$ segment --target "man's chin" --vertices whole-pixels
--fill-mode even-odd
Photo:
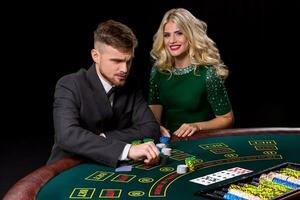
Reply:
[[[126,80],[118,80],[120,81],[116,81],[115,80],[114,85],[118,87],[123,86],[126,82]]]

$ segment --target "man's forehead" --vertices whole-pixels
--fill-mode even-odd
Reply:
[[[112,46],[104,44],[102,45],[101,43],[101,49],[100,51],[105,54],[109,54],[114,57],[117,57],[121,59],[128,60],[132,58],[133,57],[133,53],[132,51],[128,51],[126,52],[120,49],[112,47]]]

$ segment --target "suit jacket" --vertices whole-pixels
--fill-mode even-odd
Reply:
[[[54,98],[53,113],[55,133],[55,142],[48,163],[68,156],[79,155],[107,165],[115,167],[118,163],[118,159],[127,143],[131,143],[132,140],[147,138],[153,138],[157,142],[159,135],[159,126],[154,116],[143,97],[141,90],[137,88],[136,82],[130,77],[128,77],[126,84],[118,89],[114,96],[114,107],[111,106],[101,82],[96,72],[95,65],[92,65],[88,70],[82,69],[75,73],[64,76],[58,81],[56,85]],[[98,135],[103,132],[107,138]]]

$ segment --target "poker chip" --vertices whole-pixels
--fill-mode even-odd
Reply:
[[[231,194],[236,196],[237,198],[238,196],[238,199],[244,200],[248,199],[255,200],[261,200],[260,198],[251,194],[244,192],[240,190],[234,189],[230,189],[227,194]],[[238,200],[236,198],[234,199]]]
[[[143,141],[144,143],[149,142],[154,142],[154,139],[150,138],[144,138]]]
[[[298,170],[293,169],[289,168],[282,168],[280,171],[281,174],[293,177],[299,179],[300,179],[300,171]]]
[[[177,170],[175,171],[179,174],[182,174],[187,173],[188,169],[187,165],[181,164],[179,165],[177,165]]]
[[[247,200],[236,195],[229,193],[227,193],[224,195],[224,199],[229,200]]]
[[[277,183],[281,185],[282,185],[295,189],[295,188],[299,188],[300,186],[300,185],[290,182],[277,178],[273,178],[272,181],[273,182]]]
[[[293,183],[299,186],[297,187],[300,187],[300,180],[293,177],[292,177],[285,175],[275,172],[271,172],[266,175],[266,176],[271,179],[276,178],[281,179],[285,181]]]
[[[157,145],[156,143],[156,146],[160,151],[164,148],[166,148],[166,144],[162,143],[158,143]]]
[[[131,143],[132,145],[141,144],[143,142],[140,140],[133,140]]]
[[[162,136],[160,138],[160,143],[164,143],[164,144],[168,145],[170,141],[170,137]]]
[[[170,148],[162,148],[161,150],[162,154],[169,156],[171,156],[171,153],[172,149]]]
[[[265,180],[261,182],[259,186],[262,186],[274,189],[274,190],[278,190],[283,192],[287,192],[291,190],[292,190],[292,188],[282,185],[279,184],[271,181]]]
[[[185,159],[185,163],[190,171],[195,171],[196,167],[196,158],[194,157],[189,157]]]
[[[269,188],[262,186],[257,187],[253,186],[251,186],[248,184],[246,184],[243,186],[242,187],[234,184],[231,184],[229,188],[229,190],[231,189],[235,189],[240,190],[244,192],[252,195],[257,196],[262,199],[271,199],[282,194],[284,192],[279,191],[275,191],[273,188]]]
[[[299,179],[295,178],[295,177],[299,176],[300,168],[296,164],[294,168],[287,167],[283,168],[281,163],[280,169],[276,169],[272,168],[269,172],[264,171],[258,176],[257,174],[252,176],[246,179],[243,178],[238,182],[227,184],[227,186],[222,185],[221,187],[215,188],[211,190],[202,191],[201,196],[217,197],[219,199],[230,199],[239,200],[241,199],[262,200],[281,199],[286,194],[291,194],[296,190],[300,188]],[[185,160],[188,167],[194,163],[196,159],[190,157]],[[288,165],[293,165],[289,163]],[[191,180],[192,182],[195,180]],[[204,180],[201,181],[204,182]]]
[[[161,154],[160,157],[160,164],[163,165],[167,165],[168,163],[169,157],[167,155]]]

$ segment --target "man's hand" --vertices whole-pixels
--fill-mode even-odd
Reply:
[[[147,142],[145,143],[136,145],[132,145],[129,150],[128,157],[129,158],[135,160],[139,160],[144,159],[144,163],[147,164],[152,165],[158,163],[159,159],[159,155],[160,153],[159,151],[153,142]]]

